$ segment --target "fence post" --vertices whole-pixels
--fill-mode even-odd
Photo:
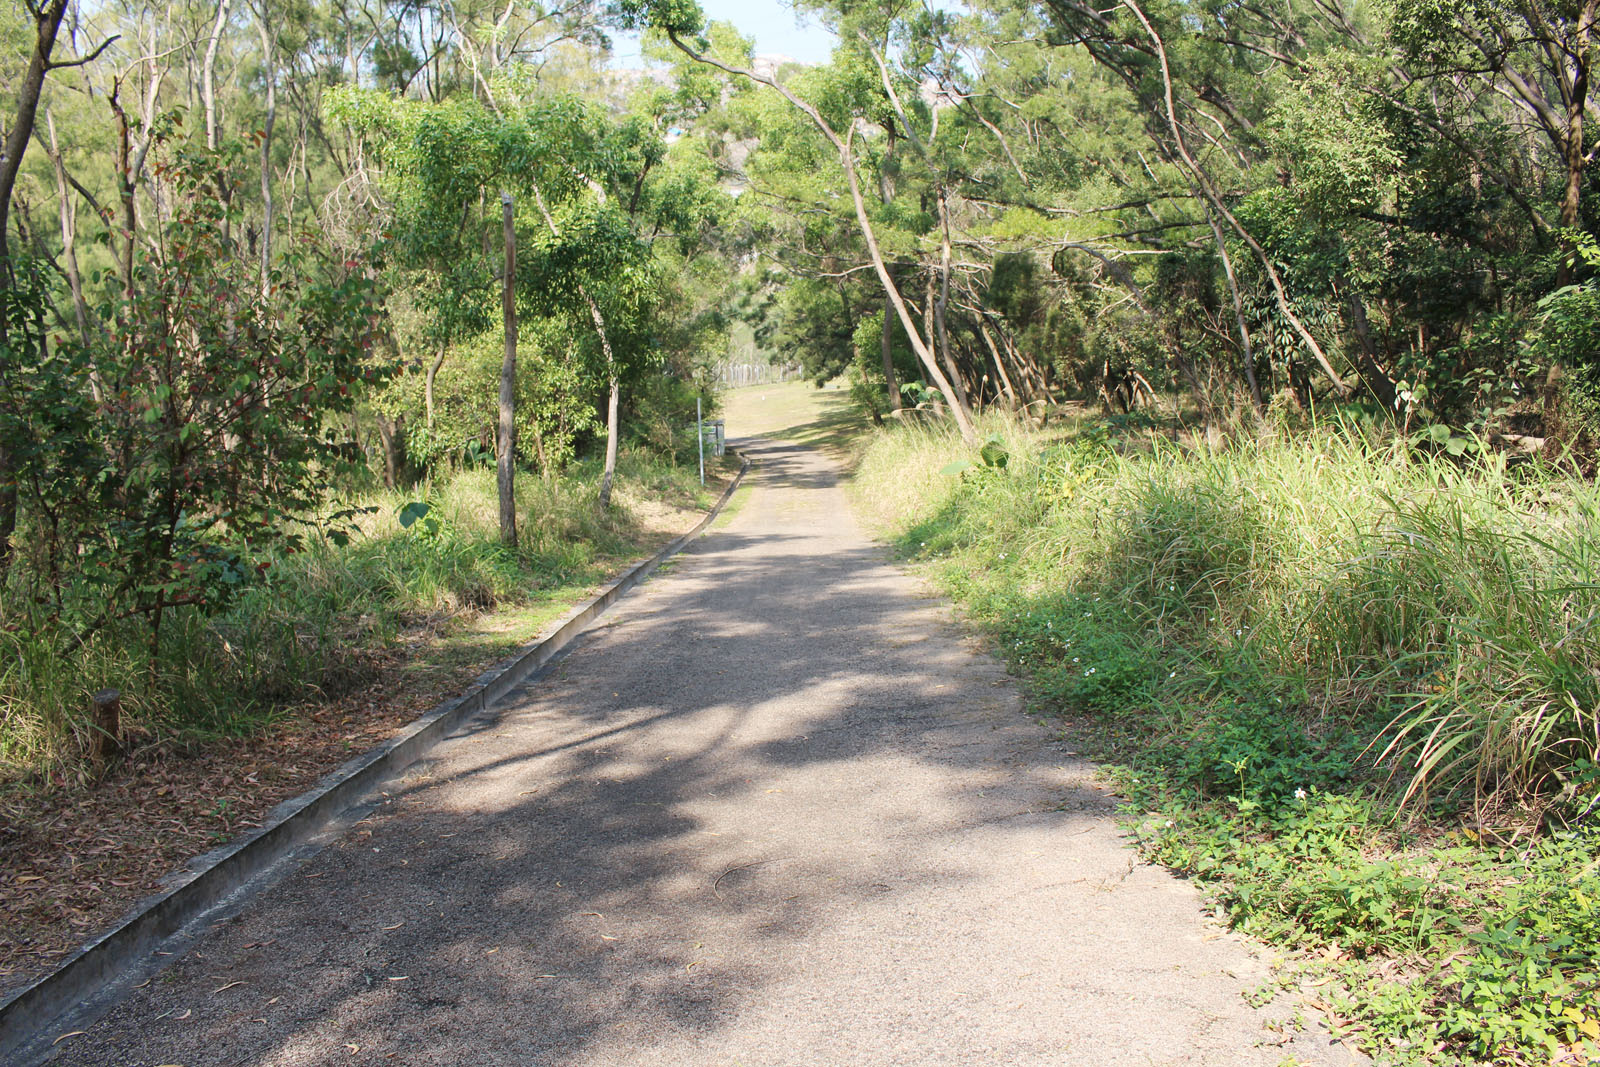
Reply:
[[[699,456],[699,463],[700,483],[703,487],[705,483],[704,458],[704,440],[701,398],[697,396],[696,404],[697,412],[697,440]]]
[[[120,692],[115,689],[105,689],[94,693],[91,699],[94,713],[95,731],[92,747],[92,760],[102,770],[121,751],[120,708]]]

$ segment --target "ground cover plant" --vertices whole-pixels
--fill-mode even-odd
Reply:
[[[863,445],[858,496],[883,528],[993,635],[999,651],[1026,676],[1037,708],[1069,719],[1109,764],[1144,854],[1202,882],[1232,925],[1302,953],[1283,981],[1305,980],[1345,1037],[1392,1063],[1586,1063],[1600,1054],[1600,856],[1595,620],[1600,617],[1594,485],[1489,455],[1463,459],[1343,428],[1273,435],[1219,449],[1087,416],[1047,433],[995,417],[983,449],[967,448],[946,428],[896,427]]]
[[[108,686],[120,690],[128,742],[146,738],[177,745],[251,733],[296,702],[341,695],[369,680],[371,660],[408,630],[441,627],[464,615],[525,607],[551,592],[586,588],[643,547],[651,534],[629,510],[601,512],[594,504],[597,478],[584,464],[565,477],[520,485],[519,509],[526,531],[516,548],[498,543],[492,471],[472,469],[428,485],[364,494],[349,502],[361,513],[339,539],[308,538],[296,551],[271,558],[260,577],[220,613],[174,610],[158,661],[149,665],[138,627],[114,628],[71,649],[59,634],[19,627],[0,633],[0,770],[11,780],[85,769],[77,758],[91,749],[95,728],[83,693]],[[634,453],[624,462],[624,503],[700,509],[709,501],[693,471]]]

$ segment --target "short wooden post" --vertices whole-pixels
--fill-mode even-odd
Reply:
[[[120,703],[120,692],[115,689],[104,689],[93,694],[92,699],[94,714],[95,734],[92,747],[92,759],[99,767],[104,767],[121,752]]]

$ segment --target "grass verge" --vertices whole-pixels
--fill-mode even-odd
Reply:
[[[713,501],[736,468],[717,469],[702,489],[696,473],[635,455],[620,463],[614,511],[602,516],[595,506],[595,472],[580,467],[556,484],[525,478],[518,494],[522,541],[516,551],[500,546],[492,472],[469,471],[447,483],[372,496],[362,534],[343,547],[324,542],[272,566],[264,583],[240,597],[225,616],[186,619],[166,643],[159,672],[115,672],[137,656],[108,642],[53,670],[0,669],[6,777],[0,783],[0,889],[6,896],[7,927],[0,937],[0,993],[35,977],[145,894],[181,863],[257,825],[268,810],[458,691],[485,668],[535,638],[546,625],[626,566],[684,532]],[[128,752],[102,773],[76,758],[93,730],[83,714],[87,692],[108,682],[124,685]],[[429,522],[400,526],[398,511],[418,500],[430,503]]]
[[[1341,1032],[1391,1063],[1593,1063],[1600,1054],[1600,776],[1596,775],[1600,597],[1596,488],[1535,469],[1427,458],[1341,432],[1200,451],[1086,418],[1048,436],[997,420],[980,452],[936,428],[902,428],[867,440],[854,484],[863,510],[994,638],[1042,709],[1068,718],[1117,783],[1143,852],[1204,884],[1236,927],[1299,952],[1283,982],[1304,982]]]

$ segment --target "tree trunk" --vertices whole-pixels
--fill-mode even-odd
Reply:
[[[618,448],[620,383],[619,372],[600,308],[585,286],[580,286],[580,292],[589,309],[602,347],[608,374],[609,389],[607,409],[607,436],[604,468],[598,499],[599,507],[603,510],[609,507],[614,480]]]
[[[1576,46],[1573,50],[1573,78],[1568,98],[1563,151],[1566,179],[1561,211],[1562,225],[1569,233],[1579,228],[1582,186],[1589,155],[1585,152],[1583,129],[1588,94],[1590,41],[1597,11],[1597,0],[1586,0],[1580,10],[1576,31]],[[1548,369],[1542,391],[1543,429],[1546,436],[1545,453],[1552,459],[1559,455],[1563,438],[1560,409],[1564,366],[1554,361]],[[1571,285],[1577,272],[1577,254],[1575,246],[1562,259],[1557,272],[1557,285]]]
[[[923,310],[924,330],[937,348],[937,354],[950,383],[954,403],[958,406],[960,415],[970,421],[971,407],[967,387],[958,367],[954,364],[938,324],[940,306],[936,291],[936,277],[931,271],[927,278]]]
[[[540,472],[541,478],[548,482],[552,479],[553,475],[543,439],[542,431],[536,414],[529,422],[529,427],[532,433],[535,451]]]
[[[201,79],[201,95],[204,129],[208,149],[215,152],[219,141],[215,86],[215,63],[224,25],[230,12],[231,0],[220,0],[202,64]]]
[[[115,83],[109,101],[116,122],[117,133],[116,154],[118,192],[122,210],[122,240],[118,262],[125,298],[131,299],[134,292],[133,278],[137,233],[137,218],[132,159],[131,132],[128,119],[119,99],[120,84]]]
[[[390,489],[398,488],[401,480],[404,466],[405,438],[405,421],[403,413],[391,421],[380,412],[374,416],[383,451],[385,486]]]
[[[884,302],[880,342],[883,370],[887,385],[889,409],[893,412],[902,411],[902,401],[893,363],[892,348],[893,308],[886,295]]]
[[[76,195],[70,187],[56,134],[53,116],[47,108],[46,121],[50,161],[55,175],[59,200],[59,214],[63,251],[63,261],[73,301],[74,312],[81,340],[87,346],[91,338],[88,310],[75,248],[77,214]],[[90,384],[96,403],[103,403],[103,388],[98,374],[91,374]]]
[[[923,338],[883,258],[860,186],[852,144],[854,125],[850,127],[843,138],[831,127],[818,110],[781,83],[747,69],[731,66],[691,48],[673,31],[667,33],[674,45],[694,60],[773,88],[791,104],[806,115],[836,150],[847,181],[860,232],[867,247],[869,258],[890,302],[898,315],[907,338],[924,369],[949,404],[963,441],[976,446],[978,439],[971,421],[957,403],[953,387],[938,366],[930,343]]]
[[[1357,369],[1362,379],[1383,408],[1392,419],[1397,413],[1397,387],[1395,381],[1379,364],[1363,300],[1354,287],[1346,283],[1345,290],[1351,313],[1351,324],[1358,343]]]
[[[941,226],[941,243],[938,293],[936,298],[930,293],[934,314],[935,335],[941,358],[955,388],[957,398],[970,420],[972,412],[972,403],[963,375],[950,350],[946,314],[949,297],[949,280],[951,257],[948,202],[945,186],[941,182],[937,190],[937,203]]]
[[[887,387],[889,409],[892,413],[901,411],[903,406],[892,357],[892,325],[893,305],[885,294],[880,342],[883,371]],[[888,169],[892,163],[896,139],[893,124],[889,124],[884,160],[879,169],[879,189],[880,201],[887,207],[893,203],[893,189]]]
[[[1234,307],[1236,324],[1241,344],[1241,357],[1242,369],[1249,388],[1253,407],[1258,414],[1265,410],[1264,398],[1255,373],[1255,358],[1251,336],[1248,329],[1241,292],[1233,268],[1223,232],[1213,212],[1207,209],[1206,214],[1223,267]]]
[[[607,413],[607,435],[604,471],[599,494],[599,507],[603,510],[610,506],[617,459],[619,428],[619,411],[620,383],[613,373],[610,385]]]
[[[1122,4],[1134,14],[1150,39],[1159,62],[1163,91],[1164,117],[1171,132],[1175,149],[1193,179],[1194,185],[1213,210],[1226,221],[1251,250],[1271,283],[1280,311],[1309,350],[1340,398],[1349,398],[1350,386],[1337,374],[1321,346],[1292,308],[1285,285],[1270,257],[1254,237],[1228,208],[1205,172],[1190,152],[1177,117],[1172,78],[1164,42],[1135,0],[1121,0]]]
[[[38,105],[59,28],[67,6],[67,0],[49,0],[35,16],[35,45],[22,81],[17,88],[17,115],[0,148],[0,287],[9,287],[14,277],[8,243],[10,208],[17,176],[34,128]],[[12,561],[11,543],[17,524],[18,498],[12,460],[7,451],[0,446],[0,589],[2,589]],[[5,339],[4,316],[0,316],[0,341]]]
[[[1569,230],[1578,228],[1580,222],[1579,208],[1585,170],[1589,159],[1584,143],[1584,123],[1589,86],[1589,56],[1590,40],[1600,3],[1595,0],[1586,0],[1580,10],[1575,33],[1576,39],[1572,67],[1572,80],[1566,114],[1564,156],[1566,179],[1561,211],[1562,225]]]
[[[434,422],[435,400],[435,387],[436,377],[445,359],[446,351],[446,346],[441,342],[437,347],[435,357],[428,366],[425,372],[425,390],[424,394],[426,426],[431,430]]]
[[[9,284],[11,267],[8,242],[11,200],[22,161],[34,130],[39,101],[62,19],[67,8],[67,0],[49,0],[36,14],[34,47],[21,83],[17,88],[17,113],[0,151],[0,284]],[[0,566],[3,566],[5,547],[0,543]],[[6,482],[0,467],[0,482]]]
[[[359,416],[356,410],[353,406],[348,414],[347,426],[351,441],[360,452],[364,461],[370,464],[371,456],[362,429]]]
[[[260,284],[263,297],[270,293],[270,255],[274,206],[271,176],[271,149],[277,109],[275,56],[276,34],[268,31],[268,10],[264,4],[258,24],[266,73],[265,113],[260,150],[260,184],[263,206],[263,219],[260,255]]]
[[[986,324],[981,318],[977,320],[977,328],[992,357],[1002,389],[1002,393],[1011,407],[1015,408],[1018,403],[1018,397],[1005,367],[1005,362]]]
[[[504,239],[503,317],[504,321],[504,351],[499,388],[498,431],[496,446],[500,536],[503,543],[515,547],[517,542],[514,477],[515,471],[515,389],[518,331],[515,292],[516,251],[513,201],[510,192],[501,190]]]
[[[603,510],[609,507],[614,480],[620,428],[619,411],[620,387],[620,372],[600,307],[586,286],[579,284],[579,292],[589,310],[604,355],[609,385],[607,424],[607,440],[605,462],[598,500],[599,507]],[[560,230],[538,189],[534,188],[533,192],[537,206],[553,236],[560,237]]]

